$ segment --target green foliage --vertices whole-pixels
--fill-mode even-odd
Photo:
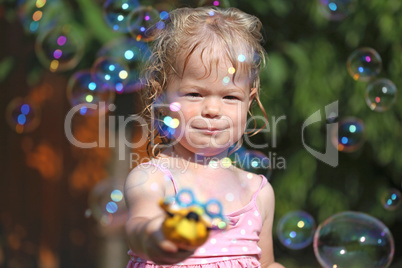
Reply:
[[[10,56],[5,58],[0,61],[0,82],[4,81],[4,80],[10,73],[13,69],[15,62],[15,60]]]
[[[401,189],[402,177],[402,100],[401,95],[402,86],[402,2],[398,0],[383,1],[379,0],[358,1],[355,9],[349,16],[340,21],[330,21],[319,12],[318,1],[273,1],[257,0],[245,3],[241,1],[234,2],[240,9],[258,16],[263,23],[267,41],[268,63],[266,67],[261,73],[261,99],[269,117],[286,115],[286,122],[278,126],[277,138],[280,142],[274,150],[280,155],[285,157],[287,166],[286,170],[273,170],[272,182],[276,195],[276,222],[288,212],[295,210],[305,210],[311,213],[319,224],[330,216],[341,211],[352,210],[368,213],[382,221],[391,228],[400,225],[402,218],[401,207],[395,211],[389,211],[384,209],[379,198],[379,193],[390,187]],[[339,119],[351,116],[359,118],[365,123],[365,145],[355,153],[339,153],[339,166],[335,168],[329,166],[316,159],[304,149],[301,140],[303,122],[317,110],[321,110],[321,116],[325,117],[325,106],[335,101],[339,101]],[[355,50],[364,47],[372,47],[382,56],[383,68],[379,77],[390,79],[398,89],[397,101],[387,112],[377,112],[370,110],[365,101],[365,92],[368,82],[355,81],[349,74],[346,67],[347,58]],[[325,120],[307,127],[304,131],[307,144],[321,152],[325,153],[326,133]],[[284,260],[291,267],[300,267],[291,260]],[[266,133],[267,138],[272,138],[272,133]]]

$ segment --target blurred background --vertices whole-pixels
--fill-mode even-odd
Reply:
[[[145,33],[149,28],[163,30],[170,9],[183,6],[207,6],[235,7],[259,17],[262,22],[268,61],[261,75],[262,90],[261,98],[268,115],[270,129],[251,138],[254,144],[268,143],[269,147],[256,150],[247,145],[238,152],[254,157],[254,164],[242,168],[266,174],[276,193],[274,232],[275,253],[277,261],[288,267],[402,267],[402,209],[400,205],[402,181],[402,101],[397,92],[402,86],[402,2],[398,0],[314,0],[302,1],[280,0],[222,0],[218,1],[200,0],[106,0],[0,0],[0,144],[0,267],[125,267],[128,259],[123,229],[126,217],[123,189],[124,181],[129,171],[146,156],[138,121],[129,116],[140,112],[143,106],[139,100],[142,88],[138,70],[149,55],[148,47],[153,39]],[[332,150],[340,157],[336,164],[326,162],[311,151],[323,154]],[[264,159],[269,159],[269,165],[264,165]]]

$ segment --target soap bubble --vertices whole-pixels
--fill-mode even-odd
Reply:
[[[324,16],[328,19],[337,21],[341,20],[345,18],[352,13],[355,9],[356,4],[356,0],[319,0],[319,9]]]
[[[401,193],[398,189],[390,188],[392,189],[388,189],[382,193],[381,197],[381,201],[383,205],[384,208],[388,210],[396,210],[399,206],[401,203]]]
[[[255,174],[259,174],[264,175],[268,179],[270,178],[272,171],[272,166],[270,158],[265,154],[257,150],[250,150],[243,147],[240,147],[237,151],[230,155],[229,157],[234,165],[239,168],[244,170]]]
[[[67,97],[73,107],[74,106],[81,104],[80,113],[82,115],[104,114],[108,111],[109,106],[114,100],[115,95],[113,91],[103,89],[99,83],[93,78],[89,70],[82,70],[74,73],[70,78],[68,82],[67,89]],[[88,104],[96,104],[98,108],[93,110]],[[104,105],[99,105],[101,101]]]
[[[12,129],[16,131],[19,134],[23,133],[30,132],[36,129],[40,122],[40,110],[38,106],[34,103],[26,99],[21,98],[17,97],[10,102],[7,107],[6,112],[6,119]]]
[[[264,175],[268,178],[270,177],[271,169],[271,161],[268,157],[268,156],[261,152],[256,150],[247,150],[246,152],[245,159],[243,159],[243,163],[242,164],[245,170],[256,174],[260,174]]]
[[[128,81],[126,81],[124,86],[121,93],[128,93],[132,92],[137,91],[143,88],[143,83],[140,78],[139,74],[141,69],[143,65],[150,56],[150,51],[148,46],[146,43],[132,39],[133,38],[124,37],[112,41],[104,46],[97,54],[97,58],[103,58],[107,57],[111,58],[115,58],[119,61],[124,63],[129,68]]]
[[[386,267],[391,263],[394,253],[394,241],[392,235],[387,227],[379,220],[369,215],[363,213],[347,211],[336,214],[332,216],[319,225],[315,233],[313,242],[315,255],[320,264],[325,268],[342,267],[364,268],[369,267],[377,268]]]
[[[302,211],[294,211],[288,213],[280,219],[278,223],[276,228],[279,241],[286,247],[291,249],[298,250],[307,247],[312,241],[316,226],[315,221],[311,215],[306,212]]]
[[[65,26],[55,27],[45,32],[39,34],[36,40],[35,49],[37,57],[42,64],[52,72],[70,70],[77,66],[77,65],[83,57],[85,44],[81,35],[70,25],[63,25]]]
[[[129,32],[129,26],[128,19],[129,15],[132,11],[140,6],[139,0],[107,0],[103,6],[103,11],[104,19],[109,26],[116,32],[127,33]]]
[[[152,28],[150,27],[155,25],[158,30],[164,29],[164,22],[160,20],[160,14],[158,10],[151,6],[140,6],[135,9],[130,13],[128,17],[129,31],[132,36],[138,41],[148,42],[153,40],[155,36],[146,31]]]
[[[106,57],[101,57],[96,60],[91,69],[93,77],[101,86],[103,89],[115,91],[117,93],[122,93],[125,86],[129,80],[129,76],[130,70],[126,63],[116,58]]]
[[[161,130],[161,134],[167,138],[171,139],[175,133],[176,132],[176,128],[179,126],[180,122],[180,120],[176,118],[173,118],[169,116],[164,116],[166,117],[163,117],[161,123],[160,121],[158,125],[159,127],[160,132]]]
[[[122,227],[125,225],[127,218],[127,211],[126,206],[124,200],[123,191],[123,187],[115,186],[111,181],[107,180],[103,180],[96,184],[90,193],[89,198],[89,208],[92,216],[104,227]]]
[[[212,6],[221,7],[225,7],[225,8],[230,6],[228,0],[199,0],[198,2],[198,6]]]
[[[382,112],[387,110],[396,102],[397,89],[394,83],[387,79],[378,79],[369,83],[366,89],[365,96],[366,102],[370,109],[378,112]]]
[[[37,1],[27,0],[18,0],[18,16],[21,23],[23,27],[26,32],[32,34],[36,34],[48,30],[53,27],[57,22],[61,20],[60,16],[64,17],[64,13],[61,14],[59,11],[63,6],[61,2],[57,1],[35,0]]]
[[[338,128],[334,128],[332,132],[332,142],[335,147],[339,151],[348,153],[357,151],[361,147],[364,142],[364,123],[360,119],[353,117],[348,117],[341,120],[338,124]]]
[[[376,50],[366,47],[364,48],[360,48],[352,52],[347,61],[347,68],[349,73],[353,79],[363,81],[367,81],[378,75],[381,71],[382,67],[382,61],[381,57]]]

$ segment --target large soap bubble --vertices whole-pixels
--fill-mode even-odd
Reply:
[[[346,211],[334,215],[329,218],[319,225],[315,233],[313,242],[315,255],[320,264],[326,268],[347,268],[351,267],[356,268],[373,268],[388,267],[392,260],[394,253],[394,241],[392,235],[387,227],[379,220],[369,215],[359,212]]]

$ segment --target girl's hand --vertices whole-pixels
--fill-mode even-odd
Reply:
[[[143,246],[144,252],[148,257],[149,259],[158,264],[174,264],[182,261],[190,257],[194,253],[194,249],[185,248],[179,247],[174,243],[166,239],[163,234],[161,229],[164,218],[163,216],[161,217],[157,217],[151,220],[147,225],[145,229],[147,239],[143,242]]]

